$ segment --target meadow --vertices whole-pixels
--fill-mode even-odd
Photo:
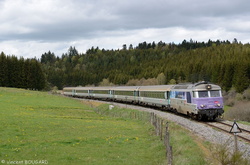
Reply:
[[[173,149],[173,164],[178,165],[200,165],[213,164],[214,162],[210,148],[213,145],[206,141],[204,141],[196,136],[190,131],[173,122],[168,121],[165,120],[163,123],[163,135],[165,135],[165,126],[167,121],[168,123],[168,130],[170,134],[170,144]],[[114,117],[126,119],[135,119],[147,122],[150,122],[151,118],[149,113],[132,109],[122,108],[116,106],[111,110],[109,110],[108,105],[103,104],[101,105],[95,105],[95,102],[85,102],[85,104],[89,104],[95,107],[95,111],[105,116],[109,116]],[[152,131],[155,133],[155,130]],[[160,136],[157,137],[160,139]]]
[[[51,95],[44,92],[31,91],[11,88],[0,88],[0,160],[2,164],[13,163],[18,162],[24,164],[24,161],[34,161],[46,164],[81,164],[96,165],[100,164],[104,165],[130,164],[150,164],[164,164],[166,160],[164,146],[157,136],[152,135],[152,126],[141,121],[131,119],[115,118],[107,116],[103,116],[95,112],[91,106],[85,104],[80,101],[60,96]]]

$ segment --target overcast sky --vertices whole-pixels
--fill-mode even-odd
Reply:
[[[162,41],[167,43],[172,42],[178,43],[183,41],[192,39],[196,41],[208,41],[208,39],[217,40],[227,40],[231,41],[235,38],[243,43],[250,43],[250,2],[247,0],[0,0],[0,52],[2,51],[8,55],[22,56],[25,58],[31,58],[35,57],[40,58],[43,53],[49,51],[54,52],[56,56],[60,56],[67,51],[70,46],[75,46],[78,51],[82,53],[93,46],[106,49],[115,49],[122,48],[123,44],[136,46],[142,42],[157,42]]]

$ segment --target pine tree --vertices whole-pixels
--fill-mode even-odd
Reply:
[[[225,72],[223,76],[222,82],[222,86],[224,90],[229,91],[232,86],[233,79],[234,73],[234,64],[230,62],[229,62],[225,64]]]
[[[7,80],[8,78],[6,73],[7,71],[7,66],[8,68],[6,56],[3,52],[1,52],[0,57],[0,86],[5,86],[3,87],[7,86]]]
[[[249,62],[245,61],[244,63],[239,64],[236,66],[236,70],[234,76],[234,85],[237,92],[241,93],[246,89],[249,87],[250,81],[250,72],[249,74],[250,67]]]

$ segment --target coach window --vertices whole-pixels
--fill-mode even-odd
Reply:
[[[76,92],[80,93],[88,93],[88,91],[86,90],[80,90]]]
[[[170,98],[175,98],[176,92],[174,91],[170,91]]]
[[[184,99],[185,99],[185,92],[181,92],[177,91],[175,94],[175,98]]]
[[[139,96],[139,91],[134,91],[133,95],[134,93],[134,96]]]

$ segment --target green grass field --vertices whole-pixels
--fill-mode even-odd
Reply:
[[[211,150],[209,149],[212,145],[208,142],[205,142],[201,139],[197,137],[190,131],[185,129],[179,125],[178,125],[173,122],[169,122],[168,120],[168,126],[170,134],[170,145],[172,146],[173,150],[173,163],[176,165],[204,165],[214,163],[212,160]],[[116,117],[121,117],[125,119],[130,118],[139,118],[139,120],[141,120],[150,121],[150,117],[148,113],[130,109],[115,107],[111,110],[108,109],[108,105],[100,105],[95,108],[101,112],[98,113],[102,113],[104,115]],[[164,127],[166,125],[165,124],[166,120],[164,123]],[[165,132],[164,130],[163,135]]]
[[[60,96],[56,96],[41,92],[29,91],[20,89],[0,88],[0,164],[6,164],[11,161],[24,161],[39,161],[44,160],[50,164],[84,164],[93,165],[106,164],[110,165],[125,164],[150,164],[163,164],[165,161],[165,150],[161,141],[155,136],[151,134],[152,130],[151,126],[140,121],[130,119],[114,118],[106,116],[102,116],[94,112],[90,106],[84,104],[79,101]]]

